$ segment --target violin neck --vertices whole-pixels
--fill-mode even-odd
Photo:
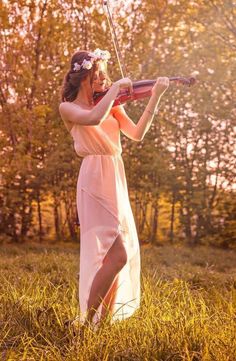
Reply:
[[[157,80],[158,79],[155,79],[151,80],[145,80],[135,81],[133,82],[133,86],[142,87],[140,86],[148,85],[146,86],[150,85],[150,86],[155,84]],[[174,77],[169,77],[169,80],[172,81],[176,81],[182,79],[182,77],[177,77],[178,76]]]

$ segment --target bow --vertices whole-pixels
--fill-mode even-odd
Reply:
[[[123,78],[125,77],[124,74],[127,74],[126,69],[124,64],[121,64],[121,60],[122,58],[121,53],[118,42],[116,34],[115,29],[109,7],[108,2],[108,0],[104,0],[103,5],[105,9],[106,6],[107,10],[107,13],[105,10],[105,15],[106,13],[108,23],[112,37],[113,42],[117,58],[118,62],[122,77]]]

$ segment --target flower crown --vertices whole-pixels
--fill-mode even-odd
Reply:
[[[102,50],[98,48],[93,52],[89,52],[88,55],[92,59],[88,60],[84,59],[81,65],[77,62],[76,61],[73,65],[73,71],[77,72],[81,70],[79,69],[88,69],[88,70],[92,68],[94,62],[98,60],[101,60],[108,61],[108,58],[109,60],[111,56],[109,52],[105,50]]]

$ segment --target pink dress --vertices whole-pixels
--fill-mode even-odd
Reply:
[[[77,183],[77,208],[80,225],[80,254],[79,277],[79,297],[80,313],[79,318],[82,323],[85,319],[87,310],[87,304],[93,280],[103,261],[106,254],[119,234],[121,233],[127,253],[128,261],[118,274],[118,288],[116,294],[114,309],[112,316],[112,322],[116,320],[122,320],[131,316],[140,306],[140,247],[134,219],[130,203],[123,160],[121,155],[122,151],[120,139],[119,121],[111,114],[98,126],[87,126],[74,124],[71,132],[74,142],[74,148],[78,156],[83,157]],[[93,322],[99,322],[101,315],[102,303],[93,318]]]

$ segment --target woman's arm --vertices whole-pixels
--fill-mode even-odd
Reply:
[[[128,137],[129,138],[135,141],[139,141],[139,140],[136,136],[136,128],[137,126],[128,115],[125,110],[123,105],[118,105],[112,108],[112,113],[114,117],[118,120],[120,129],[121,129],[122,133]]]
[[[71,102],[64,102],[59,105],[59,111],[61,116],[64,121],[68,121],[76,124],[85,125],[98,125],[103,119],[107,117],[110,111],[114,101],[119,91],[119,85],[116,83],[114,83],[106,94],[98,104],[91,110],[84,110],[79,107],[75,104]]]
[[[152,96],[149,101],[144,111],[137,124],[135,124],[125,111],[123,105],[119,105],[113,108],[113,112],[114,116],[118,121],[122,132],[124,134],[129,138],[135,141],[142,141],[145,135],[149,129],[151,125],[154,118],[154,114],[150,114],[155,112],[160,100],[161,96],[155,97],[157,96]]]

